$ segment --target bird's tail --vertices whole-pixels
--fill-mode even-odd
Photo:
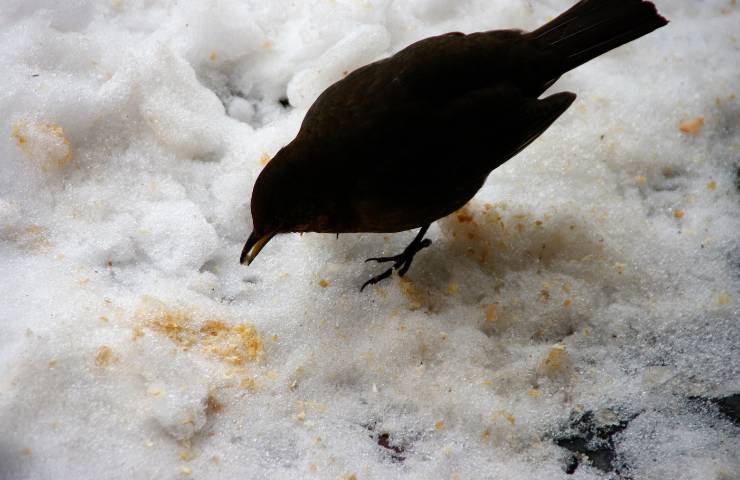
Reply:
[[[608,51],[638,38],[669,23],[657,11],[655,6],[650,2],[641,0],[581,0],[571,8],[556,18],[529,34],[545,48],[559,52],[563,59],[562,74]]]

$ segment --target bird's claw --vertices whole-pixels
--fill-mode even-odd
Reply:
[[[360,291],[361,293],[367,285],[372,285],[377,283],[391,276],[393,270],[392,267],[381,274],[374,277],[364,283],[361,288]]]
[[[375,284],[391,276],[393,270],[397,270],[399,277],[403,277],[408,271],[416,253],[432,244],[430,239],[422,239],[428,227],[422,229],[414,240],[406,248],[403,252],[395,256],[383,257],[375,257],[367,259],[366,262],[374,261],[379,263],[394,262],[393,266],[382,273],[372,278],[363,284],[360,290],[362,292],[366,286]]]

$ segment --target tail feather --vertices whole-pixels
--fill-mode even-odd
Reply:
[[[606,52],[638,38],[669,23],[658,12],[652,3],[642,0],[582,0],[567,11],[530,34],[544,48],[559,53],[562,59],[562,74]]]

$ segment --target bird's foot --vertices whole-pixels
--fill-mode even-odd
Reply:
[[[372,278],[363,284],[360,290],[362,292],[366,286],[375,284],[391,276],[393,270],[397,270],[401,278],[409,269],[415,255],[421,250],[427,247],[432,243],[430,239],[424,239],[423,237],[429,226],[427,225],[421,229],[413,241],[405,248],[403,252],[397,255],[388,257],[376,257],[367,259],[366,262],[374,261],[379,263],[394,262],[393,266],[382,273]]]

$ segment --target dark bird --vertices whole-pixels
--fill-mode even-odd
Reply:
[[[249,264],[275,234],[291,232],[343,233],[348,232],[397,232],[421,227],[415,238],[400,255],[367,259],[379,262],[394,262],[391,268],[367,281],[362,288],[388,278],[395,269],[400,277],[408,271],[415,254],[432,242],[423,237],[432,222],[459,209],[475,195],[491,172],[539,137],[575,100],[575,93],[563,92],[538,98],[564,73],[608,51],[636,39],[668,23],[650,2],[639,0],[582,0],[558,17],[534,31],[502,30],[466,34],[455,32],[424,39],[409,46],[390,57],[361,67],[326,89],[309,108],[296,138],[277,153],[261,172],[254,187],[251,202],[253,230],[241,254],[241,262]]]

